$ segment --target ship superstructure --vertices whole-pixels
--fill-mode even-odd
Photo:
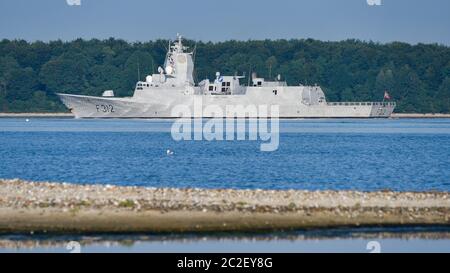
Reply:
[[[187,47],[183,46],[182,39],[178,34],[177,40],[169,49],[163,66],[158,68],[158,73],[148,75],[144,81],[138,81],[132,97],[115,97],[112,90],[104,91],[102,96],[91,96],[68,94],[58,94],[62,101],[77,118],[178,118],[178,114],[173,111],[174,107],[182,105],[192,109],[192,117],[210,117],[205,111],[194,111],[194,104],[200,100],[202,109],[212,105],[222,108],[222,117],[227,118],[236,117],[236,113],[227,111],[227,106],[240,106],[244,108],[263,105],[270,107],[274,105],[278,106],[280,118],[376,118],[389,117],[396,106],[395,102],[327,102],[325,95],[320,86],[290,86],[278,76],[276,80],[270,81],[258,77],[252,72],[250,84],[244,86],[240,82],[245,76],[222,76],[218,71],[214,80],[204,79],[196,85],[193,78],[194,70],[193,52],[187,52]]]

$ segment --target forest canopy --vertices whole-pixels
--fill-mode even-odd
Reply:
[[[279,75],[291,85],[320,85],[325,92],[328,101],[382,101],[384,91],[388,91],[397,104],[396,112],[435,113],[450,113],[450,47],[434,44],[421,44],[413,45],[397,42],[386,44],[349,40],[337,42],[325,42],[309,39],[300,40],[281,40],[205,42],[186,41],[186,45],[196,49],[195,60],[195,78],[197,82],[205,78],[213,79],[216,71],[226,74],[248,75],[252,72],[269,79]],[[146,75],[156,72],[158,66],[163,64],[169,41],[165,40],[131,43],[121,40],[111,38],[107,40],[84,40],[80,39],[68,42],[57,41],[45,42],[29,42],[22,40],[0,40],[0,112],[52,112],[67,111],[54,93],[58,92],[91,95],[100,95],[105,90],[113,90],[117,96],[128,96],[132,95],[136,81],[145,79]],[[241,84],[248,84],[246,79]]]

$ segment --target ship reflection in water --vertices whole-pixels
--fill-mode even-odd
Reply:
[[[0,235],[0,252],[117,252],[173,253],[188,252],[204,252],[222,253],[226,252],[253,253],[261,253],[268,252],[272,253],[331,252],[347,252],[370,253],[374,251],[378,252],[431,252],[435,253],[444,252],[450,252],[450,229],[446,227],[423,227],[395,228],[386,228],[333,229],[296,231],[265,234],[221,234],[217,235],[205,234],[141,235],[80,235],[76,236],[20,235]]]

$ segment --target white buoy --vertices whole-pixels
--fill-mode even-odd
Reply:
[[[24,121],[28,122],[31,120],[27,119]]]
[[[172,155],[175,153],[169,149],[166,151],[167,155]]]

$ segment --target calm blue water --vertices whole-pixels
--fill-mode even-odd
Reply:
[[[59,181],[79,183],[95,183],[166,187],[297,189],[346,189],[369,190],[390,189],[404,191],[442,190],[450,192],[450,119],[330,120],[289,120],[281,121],[280,147],[276,152],[261,152],[259,148],[261,143],[257,141],[173,141],[170,132],[172,120],[86,120],[64,119],[15,119],[5,118],[0,120],[0,178],[18,178],[42,181]],[[175,152],[171,157],[166,154],[167,148]]]

